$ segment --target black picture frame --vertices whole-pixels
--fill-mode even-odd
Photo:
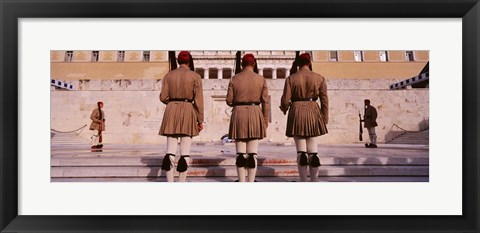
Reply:
[[[479,232],[479,177],[478,128],[479,81],[480,6],[478,0],[370,0],[366,1],[350,0],[242,0],[175,0],[145,0],[141,1],[129,0],[112,1],[100,0],[0,0],[1,30],[0,84],[1,90],[0,149],[0,232],[7,232],[257,232],[445,232]],[[462,92],[463,121],[462,125],[463,177],[463,216],[457,216],[30,216],[18,215],[18,110],[18,18],[57,18],[59,17],[77,18],[200,17],[219,17],[290,18],[294,17],[321,18],[325,17],[346,18],[360,17],[379,18],[462,18],[463,77]],[[461,127],[447,123],[445,127]],[[233,207],[236,203],[227,203]]]

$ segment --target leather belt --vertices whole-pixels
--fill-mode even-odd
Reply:
[[[316,101],[319,99],[317,98],[293,98],[295,99],[291,99],[291,102],[306,101]]]
[[[184,98],[173,98],[168,101],[173,102],[191,102],[192,104],[193,100],[188,99]]]
[[[254,105],[258,105],[261,103],[257,102],[239,102],[232,104],[235,106],[239,106]]]

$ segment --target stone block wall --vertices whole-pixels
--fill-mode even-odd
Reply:
[[[135,80],[120,79],[116,80],[73,80],[69,82],[79,88],[74,91],[52,88],[51,93],[51,128],[60,131],[69,131],[91,122],[89,118],[91,112],[96,106],[96,101],[103,101],[106,118],[106,130],[104,134],[104,142],[112,144],[145,144],[164,143],[166,139],[158,134],[165,106],[159,100],[159,95],[161,88],[161,80]],[[422,89],[388,90],[389,85],[400,80],[390,79],[373,79],[369,80],[347,79],[327,80],[330,104],[330,120],[328,126],[329,134],[320,137],[320,143],[351,143],[358,142],[358,116],[359,110],[363,114],[363,99],[369,98],[379,113],[377,133],[379,142],[383,142],[398,134],[398,129],[392,126],[395,124],[405,129],[414,131],[425,127],[425,121],[428,128],[429,108],[429,89]],[[228,133],[229,117],[231,108],[226,105],[224,99],[229,80],[203,80],[205,107],[205,129],[193,140],[206,142],[219,141],[221,136]],[[291,142],[294,140],[285,136],[286,117],[278,108],[285,80],[267,80],[271,99],[271,122],[267,131],[267,138],[263,141],[282,142]],[[80,135],[87,139],[92,135],[88,128],[82,131]],[[368,134],[364,131],[364,141],[368,138]]]

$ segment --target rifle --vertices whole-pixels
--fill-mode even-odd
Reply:
[[[363,141],[363,138],[362,133],[363,135],[362,121],[360,111],[359,112],[359,140],[362,141]]]
[[[100,123],[99,126],[99,143],[101,144],[103,140],[102,133],[103,129],[103,125],[105,121],[105,119],[103,119],[103,123]]]

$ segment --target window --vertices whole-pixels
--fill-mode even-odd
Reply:
[[[364,56],[363,51],[354,51],[354,60],[358,62],[364,61]]]
[[[388,56],[388,52],[386,51],[379,51],[379,53],[380,61],[384,62],[389,61]]]
[[[229,68],[225,68],[227,69],[224,69],[223,74],[223,79],[231,79],[233,70]]]
[[[124,62],[125,56],[125,51],[118,51],[117,56],[117,61],[120,62]]]
[[[273,69],[271,68],[264,68],[263,71],[263,77],[266,79],[272,79],[273,73]]]
[[[202,79],[204,79],[205,69],[201,68],[195,68],[195,72],[196,72],[200,75]]]
[[[330,51],[329,54],[329,60],[332,61],[338,61],[338,51]]]
[[[73,51],[66,51],[65,56],[65,61],[68,62],[72,62],[73,58]]]
[[[277,70],[277,79],[285,79],[286,77],[286,69],[282,68],[278,69]]]
[[[92,51],[92,55],[91,60],[93,62],[97,62],[99,59],[99,51]]]
[[[218,79],[218,70],[214,68],[209,68],[208,75],[208,79]]]
[[[143,51],[143,61],[145,62],[149,62],[150,60],[150,51]]]
[[[413,51],[406,51],[405,53],[405,57],[406,61],[414,61],[415,59],[414,60],[414,55]]]

